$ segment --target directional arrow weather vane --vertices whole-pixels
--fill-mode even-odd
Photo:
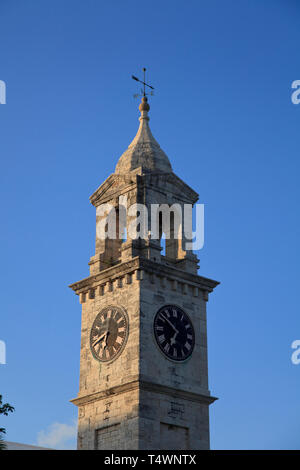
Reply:
[[[143,84],[142,96],[151,95],[155,94],[151,90],[150,93],[146,93],[146,86],[154,90],[154,87],[146,83],[145,72],[146,74],[146,68],[143,68],[144,77],[144,81],[139,80],[138,78],[133,75],[132,74],[132,79],[133,79],[138,82]],[[142,95],[136,94],[135,93],[134,97],[140,96]]]

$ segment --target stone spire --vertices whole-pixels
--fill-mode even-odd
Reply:
[[[148,112],[150,108],[146,96],[143,96],[139,108],[141,115],[139,119],[140,121],[138,132],[126,151],[121,156],[116,166],[115,173],[118,174],[124,174],[141,167],[143,171],[147,172],[151,171],[168,173],[172,172],[172,168],[167,156],[152,135],[148,122],[149,122]]]

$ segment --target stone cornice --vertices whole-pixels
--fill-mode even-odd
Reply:
[[[157,263],[153,261],[148,259],[140,258],[140,268],[146,271],[155,273],[156,275],[178,280],[180,282],[186,282],[190,284],[211,292],[220,282],[199,275],[190,273],[179,269],[175,267],[161,263]]]
[[[114,266],[106,269],[96,274],[83,279],[68,286],[72,289],[78,294],[82,291],[95,287],[99,285],[126,275],[128,273],[130,273],[138,269],[140,265],[139,261],[139,257],[134,257],[130,261],[117,264]]]
[[[218,399],[208,394],[204,394],[187,391],[156,383],[139,380],[136,380],[131,382],[113,387],[84,396],[80,396],[71,400],[70,401],[77,406],[81,406],[100,400],[105,399],[113,395],[130,392],[134,390],[138,390],[149,391],[155,393],[168,395],[178,399],[182,399],[205,404],[211,404]]]
[[[148,391],[156,393],[165,394],[169,396],[172,395],[173,398],[183,399],[195,402],[210,404],[219,399],[210,395],[192,392],[171,387],[160,384],[150,382],[140,381],[140,390]]]
[[[117,264],[114,266],[106,269],[72,284],[68,286],[78,294],[85,292],[107,282],[117,279],[137,270],[144,271],[154,274],[161,277],[165,277],[180,282],[184,282],[191,285],[210,292],[219,284],[219,282],[211,279],[184,271],[172,266],[159,263],[138,256],[128,261]]]

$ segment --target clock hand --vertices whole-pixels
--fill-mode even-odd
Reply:
[[[175,327],[170,320],[167,320],[169,319],[165,317],[161,314],[160,314],[162,318],[170,324],[176,333],[177,335],[178,333],[178,331]]]
[[[99,336],[98,337],[94,342],[93,345],[93,347],[99,342],[103,340],[106,336],[107,338],[108,331],[106,331],[106,332]]]
[[[178,334],[178,331],[176,331],[172,338],[170,340],[170,344],[172,345],[176,342],[176,338]]]
[[[109,333],[109,331],[107,331],[105,335],[105,339],[103,343],[102,344],[102,349],[104,350],[107,346],[107,340]]]

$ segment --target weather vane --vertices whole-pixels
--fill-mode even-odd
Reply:
[[[154,87],[146,83],[145,78],[146,68],[143,68],[144,77],[144,81],[139,80],[138,78],[133,75],[132,74],[132,79],[133,79],[138,82],[143,84],[143,90],[141,90],[141,93],[143,94],[135,94],[133,95],[134,97],[135,98],[139,96],[144,96],[151,94],[149,95],[154,95],[154,92],[152,91],[149,92],[151,93],[146,93],[146,86],[154,90]]]

